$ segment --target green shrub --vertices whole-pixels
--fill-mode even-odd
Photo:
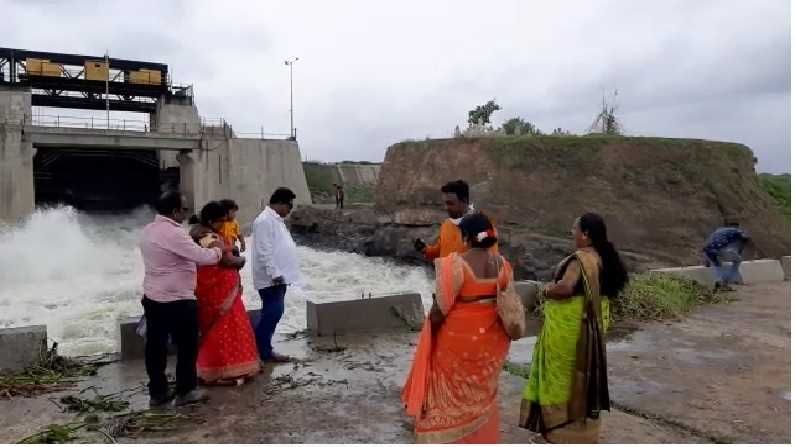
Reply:
[[[629,283],[619,297],[611,301],[611,310],[612,318],[616,320],[629,319],[646,320],[676,318],[691,312],[696,305],[720,302],[720,298],[707,288],[692,280],[653,272],[648,272],[640,274],[633,275]]]
[[[781,213],[785,216],[788,221],[790,220],[790,192],[790,175],[788,174],[777,175],[769,174],[759,174],[759,181],[762,188],[764,190],[771,196]]]

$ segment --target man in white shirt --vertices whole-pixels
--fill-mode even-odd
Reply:
[[[280,187],[272,195],[268,206],[258,215],[253,224],[253,245],[252,268],[254,287],[258,290],[262,303],[260,320],[255,330],[257,344],[261,360],[265,362],[280,362],[289,361],[288,357],[274,353],[271,342],[275,329],[284,312],[284,299],[288,285],[297,283],[300,279],[296,246],[284,221],[293,208],[294,193],[288,188]]]

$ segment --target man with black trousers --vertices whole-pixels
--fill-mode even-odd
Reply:
[[[207,400],[206,396],[197,390],[197,379],[196,364],[198,349],[198,335],[197,306],[194,292],[196,285],[196,266],[217,264],[222,256],[222,242],[214,241],[206,248],[197,245],[182,226],[188,210],[184,196],[178,191],[167,191],[161,195],[156,204],[157,214],[152,222],[143,229],[140,246],[145,268],[143,306],[146,320],[146,343],[145,352],[146,368],[149,379],[150,407],[167,405],[173,397],[169,392],[165,371],[167,364],[168,336],[171,336],[177,347],[175,404],[180,405]]]

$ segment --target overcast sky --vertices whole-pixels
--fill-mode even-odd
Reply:
[[[464,126],[469,108],[493,98],[504,108],[492,117],[497,124],[518,115],[549,131],[558,126],[576,133],[585,132],[598,111],[603,93],[618,89],[619,118],[630,135],[704,138],[745,143],[757,153],[759,171],[790,171],[790,9],[788,1],[556,1],[312,1],[20,1],[0,0],[3,22],[1,46],[102,56],[106,47],[114,57],[167,63],[175,81],[193,84],[200,113],[207,118],[224,117],[239,132],[289,132],[289,76],[283,59],[297,55],[294,76],[295,121],[303,153],[316,160],[381,160],[388,145],[408,138],[449,137],[457,124]]]

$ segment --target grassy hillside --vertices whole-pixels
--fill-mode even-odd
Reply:
[[[790,174],[783,174],[777,175],[764,173],[759,175],[760,186],[773,198],[778,208],[789,222],[790,219],[790,197],[791,193],[790,186]]]
[[[538,245],[539,236],[567,239],[574,217],[593,210],[605,217],[612,241],[623,249],[669,265],[688,265],[700,262],[703,240],[727,219],[736,219],[755,236],[756,251],[748,256],[775,258],[789,253],[789,224],[781,212],[789,210],[788,186],[781,185],[782,179],[760,179],[755,170],[755,158],[750,148],[740,144],[702,140],[597,136],[458,138],[397,143],[388,149],[379,177],[375,206],[379,211],[418,210],[417,215],[428,209],[440,210],[438,187],[451,179],[462,178],[469,182],[473,201],[503,226],[527,236],[525,243]]]

